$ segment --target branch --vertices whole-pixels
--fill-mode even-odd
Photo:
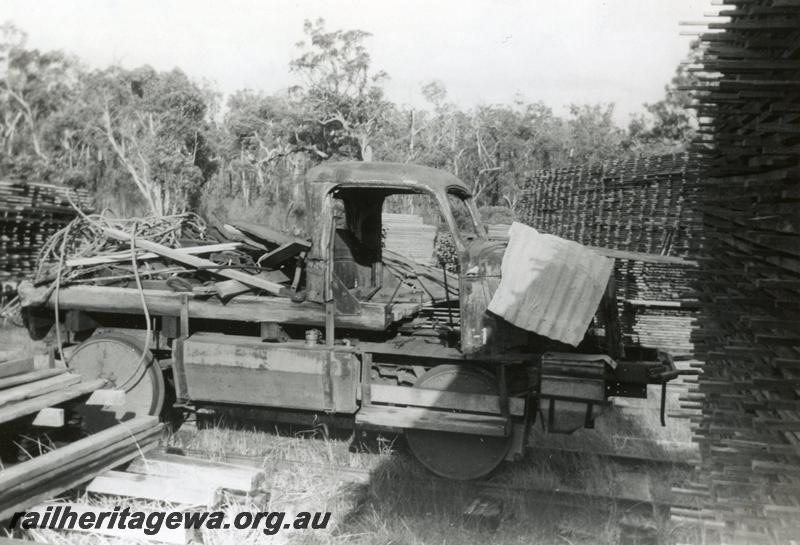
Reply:
[[[313,153],[319,157],[323,159],[328,159],[329,155],[322,151],[318,149],[315,144],[297,144],[294,151],[307,151]],[[302,141],[297,131],[295,131],[295,141],[299,143]]]
[[[42,152],[36,131],[34,116],[32,109],[28,102],[20,95],[16,93],[9,87],[7,87],[8,94],[19,103],[26,112],[28,121],[31,131],[31,138],[35,154],[42,159],[47,160],[47,156]]]
[[[107,104],[103,111],[103,117],[105,132],[107,138],[112,148],[131,176],[140,192],[144,196],[154,215],[161,215],[152,197],[150,184],[142,180],[135,168],[126,155],[122,145],[114,138],[109,109]]]

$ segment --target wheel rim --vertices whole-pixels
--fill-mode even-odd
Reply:
[[[426,430],[410,429],[406,431],[406,438],[412,452],[422,465],[435,474],[449,479],[464,480],[474,479],[487,475],[504,460],[511,446],[511,438],[476,435]],[[415,383],[414,387],[465,393],[497,395],[497,387],[496,380],[489,372],[476,368],[452,365],[443,365],[435,367],[424,374]]]
[[[109,380],[108,388],[122,388],[125,392],[125,403],[118,406],[93,406],[81,405],[79,411],[83,419],[84,428],[96,430],[140,416],[149,415],[159,415],[163,407],[165,392],[163,375],[152,353],[138,339],[119,333],[102,333],[89,339],[77,347],[68,361],[69,368],[83,377],[86,381],[101,378]]]

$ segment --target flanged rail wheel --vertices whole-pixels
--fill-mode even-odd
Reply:
[[[81,406],[80,412],[83,419],[83,429],[95,431],[138,416],[159,415],[163,407],[165,395],[165,385],[162,371],[153,355],[143,342],[129,335],[117,332],[103,332],[88,339],[76,347],[68,361],[69,368],[82,376],[86,381],[105,377],[109,382],[108,388],[122,389],[126,394],[124,404],[117,406]]]
[[[427,430],[409,429],[406,433],[406,438],[412,452],[422,465],[438,476],[450,479],[461,480],[475,479],[487,475],[503,461],[511,446],[511,437],[499,437]],[[441,365],[431,369],[418,378],[414,386],[418,388],[466,393],[497,395],[497,383],[492,374],[479,368],[454,365]]]

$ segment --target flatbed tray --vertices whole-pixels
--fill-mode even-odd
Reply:
[[[158,316],[180,316],[183,305],[187,305],[189,317],[247,322],[271,322],[313,326],[325,326],[325,308],[324,304],[307,301],[294,302],[287,298],[269,296],[241,295],[224,303],[215,297],[201,296],[191,293],[149,289],[140,290],[129,288],[87,285],[62,287],[59,291],[59,306],[61,310],[72,309],[83,311],[143,315],[142,294],[149,313]],[[351,315],[337,315],[335,321],[337,327],[377,331],[384,330],[393,323],[413,315],[420,310],[420,305],[407,303],[395,304],[373,303],[361,303],[360,313]],[[55,292],[46,286],[37,287],[24,283],[18,288],[23,307],[39,306],[54,307]]]

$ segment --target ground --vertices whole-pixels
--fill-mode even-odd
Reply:
[[[331,511],[331,523],[326,531],[286,532],[268,538],[259,531],[205,531],[204,542],[210,545],[264,543],[374,543],[421,544],[550,543],[567,545],[620,543],[622,522],[642,516],[642,509],[629,505],[614,507],[609,500],[541,494],[525,495],[512,490],[498,493],[503,510],[498,528],[464,518],[463,509],[479,495],[472,485],[434,479],[411,458],[400,437],[354,436],[348,431],[329,430],[321,426],[304,429],[279,427],[264,423],[250,413],[229,412],[214,418],[191,419],[169,436],[166,443],[191,455],[264,464],[268,474],[269,504],[232,503],[228,510]],[[580,490],[600,496],[630,496],[646,482],[654,496],[662,497],[688,476],[688,469],[667,465],[631,467],[603,456],[560,454],[543,455],[534,451],[522,462],[505,464],[491,476],[491,482],[521,488]],[[619,452],[634,456],[664,459],[687,459],[695,455],[688,446],[691,436],[686,419],[671,419],[665,429],[659,426],[656,398],[635,410],[625,407],[613,408],[598,421],[597,430],[583,430],[570,436],[549,435],[536,428],[531,438],[532,446],[574,449],[599,453]],[[45,350],[43,344],[31,342],[23,330],[7,327],[0,330],[0,352],[16,351],[27,353]],[[114,543],[108,538],[41,531],[26,536],[44,543],[66,544],[75,542]],[[695,541],[661,514],[654,519],[659,542]],[[89,497],[77,490],[72,498],[108,506],[132,504],[142,508],[143,502]],[[354,479],[343,476],[343,468],[357,468],[362,477]],[[678,410],[677,393],[669,396],[668,411]]]

